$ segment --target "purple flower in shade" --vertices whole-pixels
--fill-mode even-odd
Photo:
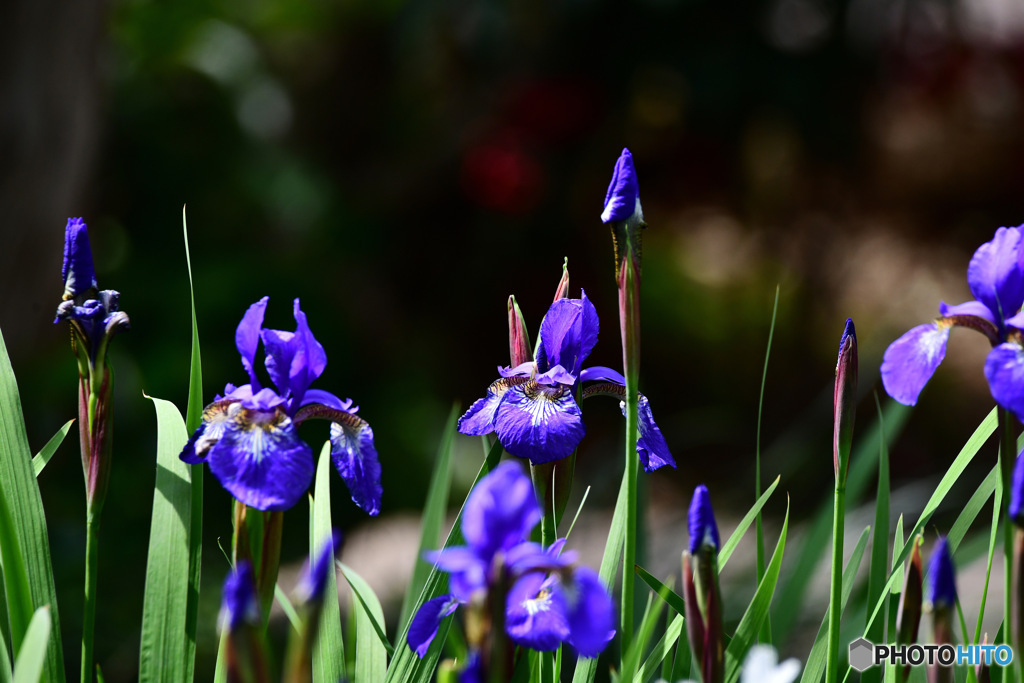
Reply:
[[[226,578],[223,589],[223,597],[220,618],[220,626],[221,630],[235,631],[244,624],[258,625],[260,621],[260,608],[255,586],[253,568],[247,560],[241,560]]]
[[[334,561],[341,548],[341,532],[336,529],[324,541],[311,561],[306,564],[299,580],[297,591],[303,602],[320,602],[323,596],[329,574],[334,568]]]
[[[370,425],[357,415],[351,399],[342,400],[327,391],[309,388],[326,368],[326,352],[313,336],[297,298],[294,302],[295,333],[261,327],[268,300],[266,296],[248,308],[236,330],[235,341],[250,382],[241,386],[227,385],[223,396],[218,395],[204,410],[202,424],[192,436],[179,457],[190,465],[206,462],[224,487],[240,502],[259,510],[284,510],[292,507],[309,487],[315,467],[311,448],[298,437],[297,426],[311,417],[330,420],[331,459],[349,489],[353,501],[371,516],[379,513],[382,491],[380,480],[381,470]],[[260,342],[265,348],[265,366],[274,388],[263,385],[253,366]]]
[[[695,489],[689,510],[688,521],[690,540],[689,551],[695,556],[702,545],[710,545],[717,551],[720,547],[720,539],[716,521],[710,500],[710,495],[706,486],[702,484]]]
[[[614,606],[610,595],[592,570],[576,566],[574,553],[559,554],[565,542],[561,539],[547,549],[527,540],[541,517],[541,509],[529,479],[515,462],[506,462],[482,479],[469,496],[463,516],[462,531],[468,545],[444,549],[427,555],[441,570],[449,573],[451,593],[434,598],[421,606],[410,625],[406,643],[421,657],[425,655],[444,617],[453,613],[460,605],[485,603],[487,594],[499,583],[511,586],[506,597],[506,632],[514,643],[537,650],[553,650],[565,641],[585,656],[597,656],[614,634]]]
[[[1018,456],[1015,462],[1010,492],[1009,508],[1008,510],[1009,516],[1014,522],[1020,526],[1024,526],[1024,457]]]
[[[635,215],[642,222],[643,216],[640,204],[637,177],[630,150],[624,148],[615,165],[612,178],[607,191],[603,210],[601,217],[602,222],[609,223],[624,221]]]
[[[515,367],[498,367],[500,378],[491,384],[485,397],[476,401],[459,420],[458,432],[469,435],[483,435],[495,431],[504,449],[537,465],[571,456],[586,432],[576,397],[581,382],[597,382],[595,386],[582,388],[581,395],[586,398],[596,395],[609,395],[621,399],[624,395],[625,380],[620,373],[605,367],[581,368],[597,342],[599,324],[596,309],[582,291],[580,299],[561,298],[552,303],[541,324],[540,340],[532,360]],[[646,398],[641,395],[638,452],[646,470],[651,471],[667,464],[676,467],[660,429],[654,421]]]
[[[998,404],[1024,419],[1024,347],[1021,342],[1024,331],[1024,316],[1020,312],[1024,297],[1024,234],[1019,227],[1002,227],[997,230],[993,239],[979,247],[971,259],[967,273],[968,283],[975,300],[954,306],[939,302],[940,317],[934,322],[914,327],[890,345],[885,352],[881,372],[886,391],[898,402],[908,405],[915,405],[920,392],[943,360],[950,331],[953,326],[968,327],[984,333],[993,346],[985,364],[985,374],[993,397]]]
[[[942,536],[933,551],[929,564],[926,598],[934,607],[945,607],[950,608],[955,605],[957,597],[955,581],[955,571],[949,547],[947,538]]]

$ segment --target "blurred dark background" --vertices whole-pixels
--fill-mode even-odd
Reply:
[[[180,211],[187,205],[207,401],[227,382],[243,379],[232,331],[248,304],[269,294],[268,325],[293,330],[289,301],[297,296],[331,361],[317,386],[354,399],[374,429],[384,469],[384,520],[417,511],[451,402],[471,403],[508,361],[505,300],[515,293],[535,334],[568,256],[574,297],[583,286],[599,310],[604,330],[591,364],[620,365],[610,237],[598,218],[613,164],[623,145],[634,152],[646,220],[643,295],[643,388],[680,466],[649,479],[654,506],[683,508],[695,483],[708,482],[724,510],[743,511],[751,504],[758,395],[776,285],[780,299],[764,407],[765,478],[781,472],[796,513],[813,509],[831,484],[831,388],[837,344],[846,316],[855,318],[861,343],[861,425],[872,420],[881,353],[903,330],[936,316],[938,302],[970,299],[964,276],[969,255],[999,227],[1024,221],[1024,8],[1013,0],[652,0],[642,2],[397,0],[117,0],[107,3],[15,0],[0,6],[0,320],[20,384],[34,450],[75,413],[75,369],[65,328],[50,324],[63,287],[59,277],[64,221],[79,214],[88,222],[101,287],[119,289],[133,328],[115,341],[116,462],[102,531],[97,658],[111,682],[135,676],[154,461],[154,415],[142,392],[185,404],[190,326]],[[942,472],[991,403],[981,372],[986,345],[980,335],[956,333],[943,366],[892,453],[895,484]],[[84,508],[77,445],[70,438],[40,478],[52,539],[69,672],[77,665]],[[611,404],[590,407],[576,475],[596,508],[610,508],[620,469],[621,419]],[[207,476],[204,627],[199,678],[212,663],[218,587],[227,567],[215,541],[230,538],[229,497]],[[335,480],[335,518],[346,531],[372,528]],[[286,523],[285,562],[305,553],[305,512],[301,504]],[[461,467],[475,472],[480,444],[460,436]],[[306,438],[316,445],[327,435],[310,426]],[[781,497],[768,514],[782,516]]]

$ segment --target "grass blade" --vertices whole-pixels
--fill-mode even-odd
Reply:
[[[188,586],[185,627],[186,641],[186,672],[185,681],[193,681],[194,670],[200,584],[203,518],[203,464],[189,465],[191,472],[191,481]],[[182,218],[184,244],[190,291],[191,328],[191,345],[188,395],[185,416],[186,432],[191,434],[200,426],[203,406],[201,358],[195,303],[195,294],[192,273],[185,210],[183,206]]]
[[[969,529],[995,490],[1000,479],[1000,474],[998,465],[992,468],[984,480],[974,492],[950,529],[947,538],[951,552],[955,552]]]
[[[387,672],[386,683],[425,683],[431,679],[451,623],[451,619],[444,619],[435,638],[423,659],[419,658],[407,645],[408,624],[404,625],[401,635],[396,642],[395,653]],[[416,603],[417,608],[429,600],[442,594],[447,584],[447,575],[432,567],[429,575]],[[496,441],[490,448],[474,482],[473,486],[497,465],[503,452],[501,445]],[[456,545],[462,541],[461,528],[462,510],[461,509],[443,547]]]
[[[663,607],[663,601],[667,603],[667,595],[661,595],[661,600],[654,602],[652,593],[648,598],[647,604],[641,622],[641,626],[636,637],[632,642],[629,650],[624,659],[622,673],[622,680],[627,681],[632,679],[638,665],[660,617]],[[671,592],[671,587],[663,584],[663,588],[658,593]],[[641,569],[635,565],[636,570]]]
[[[325,598],[321,612],[318,633],[312,652],[313,683],[333,683],[346,678],[344,645],[338,599],[336,571],[329,571],[324,594]],[[310,527],[310,562],[313,562],[322,543],[333,535],[330,494],[331,473],[333,466],[330,456],[330,442],[325,442],[321,451],[315,477],[314,496],[311,506]]]
[[[800,681],[804,683],[817,683],[821,678],[825,670],[827,658],[827,628],[829,616],[827,608],[804,667]],[[866,527],[862,533],[849,560],[844,568],[843,574],[841,608],[845,608],[851,593],[855,579],[860,567],[867,544],[870,527]]]
[[[58,431],[47,443],[40,452],[35,455],[32,460],[34,474],[37,478],[50,459],[64,440],[75,420],[71,419],[61,427]]]
[[[1003,492],[1001,477],[997,476],[994,497],[992,518],[990,530],[985,579],[973,643],[980,644],[981,635],[993,560],[998,536],[1000,514],[1002,509],[1001,504]],[[994,469],[998,470],[998,464]]]
[[[49,605],[53,636],[48,641],[43,679],[50,681],[65,681],[56,594],[53,578],[46,521],[40,494],[31,463],[31,457],[17,384],[3,338],[0,331],[0,487],[4,492],[14,530],[19,540],[33,608]]]
[[[386,655],[394,655],[394,649],[389,642],[385,632],[383,611],[379,600],[369,585],[359,574],[343,563],[337,563],[357,599],[360,611],[357,615],[357,648],[356,653],[357,677],[363,680],[379,680],[384,675],[386,667]],[[359,675],[360,645],[364,640],[372,643],[373,638],[368,638],[365,628],[368,624],[375,633],[382,649],[378,650],[376,646],[366,650],[365,654],[371,658],[370,665],[366,670],[368,679]]]
[[[399,623],[406,626],[411,618],[416,599],[422,590],[430,573],[431,565],[423,559],[424,552],[437,548],[439,541],[447,510],[452,472],[452,453],[457,420],[460,414],[460,408],[457,403],[452,409],[445,427],[428,490],[424,508],[420,542],[412,577],[403,599]]]
[[[18,654],[15,664],[13,675],[13,683],[36,683],[41,680],[46,657],[47,646],[51,631],[51,622],[49,609],[45,607],[39,607],[33,616],[30,623],[21,649]]]
[[[627,492],[626,479],[623,478],[613,515],[608,537],[599,571],[599,576],[610,593],[615,594],[612,585],[618,568],[619,558],[624,537],[626,520],[625,509],[627,505]],[[594,680],[598,658],[578,657],[572,683],[590,683]]]
[[[761,510],[779,483],[781,477],[777,477],[773,482],[762,494],[752,507],[741,520],[734,531],[722,546],[718,557],[720,571],[726,564],[755,517],[759,519]]]
[[[140,650],[139,681],[188,680],[191,655],[187,639],[181,636],[186,632],[191,521],[191,468],[178,457],[188,438],[184,421],[176,407],[168,401],[151,397],[156,412],[157,424],[156,474],[148,551]]]
[[[764,398],[768,367],[777,315],[780,290],[781,286],[777,285],[774,301],[767,345],[760,389],[759,398],[755,446],[756,450],[755,459],[755,497],[761,499],[761,432]],[[760,508],[756,509],[756,574],[758,585],[763,580],[765,569],[764,536]],[[762,642],[771,643],[771,630],[770,621],[766,620],[760,635]]]
[[[668,586],[663,583],[640,566],[636,566],[635,570],[638,575],[647,584],[679,615],[685,615],[685,604],[683,598],[676,593]]]
[[[878,480],[871,554],[869,565],[867,602],[872,605],[883,595],[888,595],[883,590],[889,567],[888,547],[890,491],[888,454],[884,438],[884,420],[877,392],[874,396],[880,429],[883,435],[879,442]],[[880,620],[869,629],[867,637],[871,642],[880,643],[884,641],[884,623]],[[881,683],[881,669],[872,666],[861,674],[861,683]]]
[[[762,581],[759,585],[751,602],[736,628],[734,635],[726,648],[725,657],[726,672],[724,679],[725,683],[733,683],[738,680],[742,661],[750,647],[754,643],[761,628],[768,615],[771,602],[779,576],[788,528],[789,507],[787,502],[787,510],[780,535]]]
[[[672,647],[680,637],[684,623],[684,617],[677,614],[673,618],[662,637],[653,647],[649,655],[633,678],[633,683],[648,683],[655,674],[659,665],[668,658]]]

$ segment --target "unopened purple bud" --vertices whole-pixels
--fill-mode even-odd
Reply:
[[[607,191],[604,207],[601,218],[604,223],[610,223],[624,221],[636,215],[642,222],[642,211],[640,206],[637,177],[630,150],[624,148],[615,165],[612,178]]]
[[[323,597],[329,573],[334,567],[334,561],[341,548],[341,532],[335,528],[330,536],[325,540],[312,562],[307,567],[300,580],[298,592],[305,602],[319,602]]]
[[[710,496],[707,487],[702,484],[695,489],[689,510],[688,520],[690,537],[690,553],[696,555],[700,548],[705,545],[710,545],[717,551],[720,547],[719,533],[710,500]]]
[[[243,623],[260,624],[260,611],[255,585],[253,570],[251,564],[246,560],[241,560],[226,579],[223,590],[223,597],[220,621],[222,630],[226,628],[230,631],[236,631]]]
[[[847,319],[841,339],[837,363],[834,393],[834,470],[837,486],[845,486],[845,482],[852,441],[856,404],[858,369],[857,338],[852,319]]]
[[[93,259],[87,231],[87,227],[82,218],[69,218],[66,226],[62,276],[65,285],[64,300],[74,299],[88,290],[97,288]]]
[[[957,594],[955,582],[955,570],[946,537],[942,537],[934,549],[929,564],[929,578],[927,588],[927,600],[932,604],[933,608],[942,607],[951,607],[955,605]]]

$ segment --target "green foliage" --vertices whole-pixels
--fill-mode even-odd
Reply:
[[[13,683],[37,683],[41,678],[46,659],[47,644],[50,638],[52,624],[48,607],[43,606],[37,609],[32,618],[26,633],[25,638],[16,660],[13,675]]]
[[[324,604],[321,611],[318,637],[313,646],[312,663],[314,683],[334,683],[347,677],[345,666],[345,652],[337,594],[337,579],[335,570],[327,573]],[[310,531],[310,564],[314,561],[316,550],[320,548],[320,544],[333,533],[332,526],[330,491],[331,474],[333,467],[330,457],[330,442],[325,442],[320,453],[314,488],[314,496],[311,502]]]
[[[38,477],[50,459],[59,447],[68,433],[75,420],[71,419],[62,426],[58,431],[36,455],[32,458],[32,463],[35,476]]]

